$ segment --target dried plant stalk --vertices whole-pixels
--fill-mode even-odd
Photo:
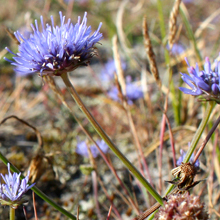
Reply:
[[[144,17],[143,22],[143,29],[144,43],[145,47],[149,62],[150,66],[150,70],[154,77],[159,88],[161,88],[161,82],[158,69],[156,64],[155,55],[153,51],[151,41],[148,32],[148,28],[147,24],[146,17]]]
[[[9,116],[5,118],[0,122],[0,126],[6,122],[7,120],[12,118],[17,120],[23,124],[29,127],[34,130],[35,133],[37,137],[38,141],[38,151],[42,150],[43,152],[43,139],[40,133],[37,128],[36,128],[32,125],[30,124],[26,121],[14,115],[10,115],[12,116]]]
[[[169,35],[168,39],[169,45],[169,49],[171,50],[173,45],[175,42],[175,37],[177,30],[177,16],[179,12],[179,8],[181,1],[182,0],[176,0],[174,4],[173,8],[170,15],[169,24]]]
[[[117,36],[115,35],[112,40],[113,46],[113,53],[115,65],[119,83],[121,87],[123,94],[124,95],[126,95],[126,85],[124,77],[123,70],[121,64],[120,57],[117,44]]]

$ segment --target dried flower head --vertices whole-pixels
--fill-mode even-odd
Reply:
[[[220,102],[220,83],[219,79],[220,75],[220,63],[216,59],[215,64],[216,64],[214,72],[211,69],[211,64],[208,57],[207,56],[205,62],[204,66],[204,70],[199,71],[199,67],[197,63],[195,68],[189,65],[189,63],[187,59],[185,59],[189,67],[188,69],[189,75],[184,73],[180,73],[182,74],[182,78],[185,83],[187,83],[190,88],[191,89],[180,87],[179,89],[186,94],[190,94],[194,96],[198,96],[203,95],[206,101],[207,100],[213,100],[217,102]]]
[[[187,163],[183,163],[179,166],[173,169],[172,170],[171,172],[175,179],[171,181],[167,181],[173,184],[177,185],[178,189],[183,191],[186,190],[187,190],[198,184],[201,181],[194,182],[194,178],[195,176],[198,172],[198,167],[197,167],[189,162]]]
[[[7,48],[6,48],[9,52],[15,55],[13,58],[15,62],[9,60],[4,58],[16,66],[15,70],[18,74],[25,75],[35,73],[40,73],[41,76],[46,75],[61,75],[62,73],[71,71],[82,65],[86,65],[94,54],[94,45],[102,39],[102,35],[99,31],[101,27],[101,23],[96,31],[91,35],[91,26],[87,27],[87,14],[86,12],[81,23],[81,17],[78,17],[78,21],[74,26],[69,18],[65,24],[65,15],[64,17],[60,11],[60,19],[61,23],[60,27],[55,26],[53,16],[51,16],[51,21],[52,27],[48,24],[44,25],[43,18],[41,15],[41,21],[42,31],[39,30],[37,21],[35,21],[35,26],[32,25],[33,32],[28,39],[24,38],[19,31],[15,32],[15,36],[20,43],[19,47],[19,51],[16,55]]]
[[[180,220],[205,220],[209,219],[209,216],[206,210],[204,203],[201,203],[201,202],[198,196],[191,195],[190,196],[188,192],[184,194],[177,194],[171,195],[168,197],[168,201],[165,201],[163,206],[161,207],[155,217],[156,220],[175,220],[173,219]]]
[[[52,156],[46,156],[44,152],[38,152],[32,159],[29,166],[29,180],[32,182],[37,182],[41,177],[42,176],[46,173],[47,172],[44,172],[49,170],[53,172],[53,169]]]
[[[29,176],[29,171],[26,177],[24,179],[20,180],[20,177],[21,173],[18,174],[16,173],[11,174],[10,169],[10,165],[8,162],[8,175],[6,174],[5,176],[1,174],[2,179],[4,180],[5,184],[3,183],[0,184],[0,203],[3,205],[8,205],[14,208],[27,201],[24,194],[32,187],[35,185],[33,184],[29,186],[28,182]]]

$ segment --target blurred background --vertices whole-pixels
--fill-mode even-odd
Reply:
[[[75,214],[79,206],[80,219],[105,219],[112,201],[123,219],[133,219],[136,214],[121,191],[120,185],[109,170],[102,158],[98,156],[95,160],[99,168],[97,176],[98,192],[94,195],[94,182],[90,174],[85,174],[81,165],[91,164],[89,159],[76,153],[77,144],[81,141],[88,141],[85,135],[81,130],[73,117],[41,77],[36,74],[25,77],[18,77],[14,71],[12,65],[2,58],[12,59],[13,55],[7,52],[6,47],[17,54],[19,47],[12,34],[18,30],[25,38],[29,37],[32,31],[31,26],[37,20],[40,27],[40,16],[43,16],[44,22],[51,24],[51,14],[56,25],[60,25],[59,10],[74,23],[87,12],[88,24],[94,32],[102,21],[101,31],[103,38],[97,46],[97,56],[93,57],[89,66],[79,68],[70,74],[71,79],[81,97],[103,128],[124,154],[138,167],[138,154],[130,130],[129,123],[121,103],[110,96],[109,92],[114,85],[114,77],[115,67],[112,49],[112,39],[116,34],[118,38],[118,45],[124,76],[141,88],[144,95],[136,100],[131,99],[131,112],[136,128],[138,137],[144,153],[150,172],[150,177],[146,175],[160,194],[164,194],[168,184],[163,181],[172,179],[170,172],[173,167],[173,155],[171,149],[168,123],[165,127],[163,153],[163,158],[159,154],[161,121],[165,107],[165,96],[168,95],[168,103],[166,112],[174,138],[177,160],[180,155],[180,149],[186,150],[201,119],[204,106],[193,97],[180,94],[178,88],[182,83],[180,72],[187,73],[187,66],[183,58],[187,57],[191,65],[198,63],[202,66],[206,56],[210,57],[211,64],[219,56],[220,48],[220,2],[216,0],[206,0],[182,1],[182,11],[177,18],[177,32],[174,46],[170,51],[167,42],[170,12],[175,1],[167,0],[160,1],[152,0],[68,0],[0,0],[0,121],[10,115],[15,115],[31,124],[39,130],[43,138],[46,156],[36,186],[69,211]],[[35,133],[28,127],[18,121],[11,119],[0,126],[0,150],[14,165],[22,171],[27,170],[31,161],[36,155],[38,143]],[[220,173],[220,156],[218,130],[200,158],[201,162],[201,172],[198,179],[208,178],[206,182],[200,184],[193,189],[194,194],[199,195],[206,204],[212,219],[218,219],[220,212],[220,195],[219,191]],[[132,193],[132,197],[139,210],[143,211],[153,205],[154,201],[124,167],[120,161],[110,151],[106,154],[122,180]],[[150,37],[162,84],[162,93],[160,92],[150,71],[143,38],[142,22],[146,15]],[[67,219],[36,196],[36,207],[39,219]],[[76,115],[94,138],[98,141],[98,136],[72,101],[60,79],[55,79]],[[26,207],[27,219],[34,219],[32,195],[31,190],[28,194],[30,200]],[[7,219],[9,209],[0,206],[0,219]],[[24,219],[23,208],[19,207],[16,211],[17,220]],[[7,169],[4,164],[0,162],[0,172],[5,173]],[[218,105],[211,117],[214,121],[219,111]],[[171,87],[168,71],[172,71],[173,82]],[[94,200],[95,196],[99,202],[99,214]],[[119,219],[113,210],[110,219]],[[166,59],[166,52],[170,55],[169,68]],[[106,197],[105,188],[111,198]],[[158,7],[158,2],[162,3],[162,8]],[[165,36],[161,34],[164,30]]]

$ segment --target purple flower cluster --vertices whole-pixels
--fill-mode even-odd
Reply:
[[[179,166],[180,166],[184,159],[186,155],[186,152],[181,149],[180,151],[180,155],[181,155],[177,161],[176,163],[178,167]],[[199,160],[196,160],[195,164],[193,165],[198,168],[199,168],[200,163]],[[194,162],[194,154],[192,154],[192,155],[189,162],[192,163]]]
[[[173,44],[171,51],[172,54],[174,55],[178,55],[182,54],[185,50],[185,48],[180,44]],[[169,50],[169,45],[167,47]]]
[[[25,75],[35,73],[40,73],[41,76],[46,75],[61,75],[62,73],[71,71],[82,65],[86,65],[94,54],[94,50],[93,46],[102,39],[102,35],[99,31],[101,27],[101,23],[96,31],[91,35],[91,26],[87,27],[87,14],[86,12],[81,22],[81,17],[78,17],[78,21],[74,26],[69,18],[65,24],[65,15],[64,17],[60,11],[60,15],[61,27],[55,26],[53,16],[51,16],[51,21],[52,27],[48,24],[44,25],[43,18],[41,15],[41,19],[42,33],[39,29],[37,21],[35,21],[35,25],[31,26],[34,32],[27,40],[22,36],[19,31],[15,32],[15,36],[20,43],[19,47],[19,51],[16,55],[7,48],[6,48],[9,52],[15,55],[13,58],[15,62],[5,59],[15,65],[15,71],[21,75]]]
[[[140,86],[137,86],[135,83],[131,82],[131,79],[129,75],[126,79],[126,95],[128,102],[128,104],[132,105],[134,101],[139,99],[142,98],[143,98],[143,92]],[[118,90],[116,86],[114,86],[108,93],[109,97],[116,101],[119,101],[118,92]]]
[[[129,79],[130,77],[128,76],[126,81],[126,95],[128,102],[129,105],[132,105],[134,101],[140,99],[141,97],[142,99],[144,95],[142,90],[140,86],[138,86]],[[118,89],[115,85],[108,93],[109,97],[116,101],[119,101],[118,93]]]
[[[88,146],[86,142],[87,141],[81,141],[83,142],[78,142],[76,148],[76,153],[82,156],[89,158]],[[97,140],[96,142],[100,148],[103,152],[104,153],[106,154],[107,153],[109,148],[107,144],[103,141],[105,140]],[[95,159],[99,154],[99,151],[95,145],[91,145],[90,148],[92,154]]]
[[[1,176],[5,183],[0,184],[0,203],[3,205],[9,205],[14,208],[27,201],[26,200],[24,196],[24,195],[29,189],[35,185],[36,184],[33,184],[29,186],[28,182],[29,178],[29,171],[26,177],[24,179],[20,180],[20,177],[21,173],[18,174],[16,173],[11,174],[10,169],[10,165],[8,162],[8,174],[5,175],[5,176],[1,174]]]
[[[181,87],[179,89],[183,92],[187,94],[194,95],[192,96],[206,95],[207,100],[218,100],[220,96],[220,63],[216,59],[215,64],[216,64],[214,72],[211,70],[211,64],[208,57],[205,59],[204,70],[199,71],[199,67],[197,63],[195,68],[189,65],[187,58],[186,61],[189,67],[188,69],[189,75],[181,72],[183,81],[190,87],[190,89]]]

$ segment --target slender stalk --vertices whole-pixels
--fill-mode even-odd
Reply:
[[[163,13],[163,9],[162,0],[157,0],[157,7],[159,14],[159,21],[160,29],[162,40],[163,42],[166,37],[166,29]],[[170,59],[169,54],[167,50],[166,49],[164,53],[165,59],[165,61],[168,66]]]
[[[66,210],[64,209],[53,201],[46,195],[40,190],[35,186],[34,186],[30,189],[32,190],[40,197],[45,201],[55,208],[57,210],[63,214],[64,215],[71,219],[76,220],[77,218]],[[5,156],[0,152],[0,161],[1,159],[3,163],[7,166],[8,163],[10,163],[7,159],[7,158],[3,157]],[[20,171],[15,167],[11,164],[10,165],[11,172],[12,171],[18,173],[20,173]],[[25,177],[22,175],[19,177],[22,179]]]
[[[75,101],[80,109],[85,115],[86,117],[90,122],[96,131],[100,136],[106,143],[115,154],[124,164],[131,172],[142,184],[149,192],[161,205],[163,204],[163,200],[159,194],[156,191],[141,174],[132,164],[120,151],[113,143],[91,114],[86,107],[80,98],[78,94],[73,86],[70,81],[67,73],[61,75],[61,77],[72,97]]]
[[[166,119],[165,115],[166,113],[165,111],[162,117],[161,125],[160,134],[160,139],[159,154],[158,166],[159,182],[159,192],[163,191],[162,190],[162,156],[163,156],[162,154],[164,141],[163,140],[164,135],[165,131]],[[167,104],[167,100],[166,98],[166,102]]]
[[[102,216],[101,215],[99,203],[98,198],[98,188],[97,175],[96,171],[92,171],[91,175],[92,175],[93,188],[94,198],[96,206],[96,210],[98,219],[103,220]]]
[[[48,76],[47,75],[46,79],[52,90],[57,94],[59,98],[62,102],[65,107],[71,112],[74,119],[78,124],[83,132],[84,132],[92,143],[95,144],[95,145],[99,151],[102,157],[113,174],[116,178],[123,189],[128,199],[136,213],[139,214],[138,206],[136,205],[132,199],[131,194],[129,190],[123,182],[119,177],[115,169],[112,165],[107,157],[100,148],[96,142],[84,127],[80,121],[75,115],[74,111],[65,100],[65,98],[60,89],[55,83],[53,78]]]
[[[15,209],[14,208],[10,206],[10,220],[15,220]]]
[[[208,102],[208,105],[204,116],[199,126],[199,127],[196,132],[191,143],[189,150],[188,150],[186,155],[183,161],[185,163],[189,162],[190,159],[192,155],[195,150],[197,144],[204,130],[209,118],[212,111],[215,105],[215,102],[211,101],[212,102]]]
[[[194,161],[193,163],[197,162],[196,161],[199,157],[206,145],[209,140],[216,129],[220,122],[220,117],[218,117],[218,118],[209,132],[207,136],[203,142],[202,143],[202,144],[199,149],[195,157],[194,156]]]
[[[38,220],[37,212],[36,207],[35,194],[32,190],[33,204],[34,212],[35,220]]]

